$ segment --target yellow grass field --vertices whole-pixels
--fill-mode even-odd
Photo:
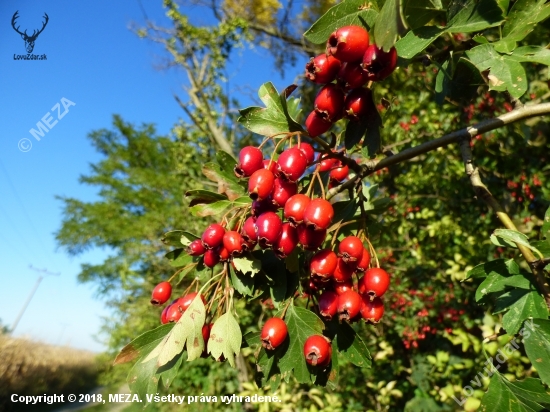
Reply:
[[[27,395],[61,394],[66,393],[83,393],[97,385],[98,364],[94,353],[61,346],[54,346],[30,340],[12,337],[0,334],[0,411],[45,410],[36,406],[24,409],[21,404],[13,404],[10,399],[12,394]]]

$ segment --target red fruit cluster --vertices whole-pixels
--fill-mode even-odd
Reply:
[[[319,312],[322,317],[329,320],[336,316],[341,320],[352,322],[361,318],[370,323],[378,323],[384,312],[384,307],[381,298],[389,287],[389,275],[382,268],[369,268],[371,258],[369,250],[365,248],[361,240],[354,236],[348,236],[339,243],[337,253],[329,249],[320,250],[311,259],[309,264],[310,274],[309,289],[313,292],[324,290],[318,300],[319,306]],[[359,279],[356,286],[353,281],[354,274]]]
[[[312,58],[305,66],[305,77],[312,82],[324,85],[319,91],[314,103],[314,109],[308,116],[305,122],[306,129],[311,137],[316,137],[328,131],[333,123],[344,117],[357,122],[375,110],[370,89],[363,86],[370,81],[382,81],[395,70],[397,63],[397,54],[394,47],[386,53],[373,44],[369,46],[369,34],[363,27],[351,25],[339,28],[328,37],[325,53]]]

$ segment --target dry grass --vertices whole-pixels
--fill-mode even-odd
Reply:
[[[88,389],[96,386],[96,380],[99,372],[94,353],[65,347],[49,345],[31,340],[16,338],[0,334],[0,410],[11,410],[10,394],[30,395],[74,393],[84,393]]]

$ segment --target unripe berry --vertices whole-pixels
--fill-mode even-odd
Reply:
[[[247,177],[252,175],[256,171],[263,168],[263,155],[260,149],[252,146],[248,146],[240,150],[239,156],[239,163],[235,166],[234,170],[236,177]]]
[[[250,178],[248,182],[248,187],[249,195],[251,199],[260,201],[265,199],[271,195],[274,186],[274,182],[275,178],[274,174],[268,170],[263,168],[254,172]]]
[[[172,289],[170,282],[161,282],[155,286],[152,293],[151,304],[155,305],[159,305],[163,304],[168,301],[171,295]]]
[[[362,241],[358,238],[354,236],[348,236],[341,241],[339,245],[338,251],[338,256],[342,258],[346,263],[351,262],[357,262],[361,260],[363,254],[364,248]]]
[[[384,306],[382,301],[379,297],[373,298],[372,302],[368,296],[362,296],[362,305],[360,311],[361,317],[366,321],[373,324],[378,323],[382,317],[384,313]]]
[[[336,77],[340,68],[341,62],[332,56],[328,56],[324,53],[310,59],[310,60],[305,67],[306,68],[305,77],[314,83],[323,84],[332,82]]]
[[[357,26],[344,26],[332,33],[328,39],[326,48],[327,54],[335,57],[343,62],[354,62],[360,60],[364,55],[369,45],[369,34],[363,27]]]
[[[282,223],[280,217],[276,213],[272,212],[266,212],[259,216],[256,221],[256,232],[258,236],[258,242],[261,248],[265,248],[270,247],[276,243],[280,235],[282,227]]]
[[[331,203],[324,199],[318,198],[311,200],[304,212],[304,222],[308,228],[315,230],[323,230],[327,229],[330,225],[334,216],[334,211]]]
[[[360,312],[361,306],[363,302],[361,296],[356,292],[352,290],[349,290],[339,295],[338,302],[338,311],[340,320],[345,320],[350,321],[354,319]]]
[[[313,251],[319,248],[323,243],[326,237],[326,229],[322,230],[315,230],[308,227],[303,223],[297,226],[297,230],[299,242],[305,250]]]
[[[296,227],[295,229],[290,223],[286,222],[282,224],[281,233],[279,237],[273,245],[272,247],[274,251],[275,255],[281,259],[285,258],[293,252],[298,243],[298,237]]]
[[[225,233],[225,229],[220,224],[214,223],[207,227],[207,229],[203,232],[201,240],[203,244],[206,249],[211,249],[221,245],[223,241],[223,237]]]
[[[296,147],[292,147],[282,152],[278,159],[279,175],[283,177],[287,180],[291,182],[295,182],[302,176],[305,171],[307,167],[307,159],[303,152]]]
[[[283,208],[290,197],[297,193],[297,183],[288,181],[281,178],[275,178],[274,185],[271,197],[272,201],[275,206],[279,208]]]
[[[308,165],[312,163],[315,159],[315,152],[313,148],[310,144],[304,142],[300,142],[297,146],[302,152],[306,157]]]
[[[374,44],[369,46],[365,52],[361,65],[369,81],[382,81],[394,71],[397,65],[397,54],[396,50],[393,46],[389,52],[385,52]]]
[[[307,363],[313,366],[326,367],[330,362],[332,353],[332,349],[329,339],[321,335],[312,335],[305,341],[303,350],[305,359]]]
[[[276,348],[282,344],[286,338],[288,333],[287,326],[285,322],[282,319],[273,317],[269,319],[264,325],[261,332],[260,338],[262,342],[262,346],[268,350],[272,350]]]
[[[358,287],[359,293],[370,296],[370,298],[376,297],[380,297],[386,292],[389,287],[390,279],[389,274],[385,270],[378,268],[372,268],[365,271],[364,275],[360,280],[359,278]]]
[[[323,118],[320,114],[313,110],[306,119],[305,123],[305,127],[310,137],[314,138],[328,131],[331,127],[332,123]]]
[[[338,259],[335,253],[331,250],[327,249],[323,249],[315,254],[311,259],[310,264],[310,270],[311,274],[324,278],[328,279],[332,276],[336,268]]]
[[[306,209],[311,199],[307,196],[303,194],[295,194],[288,199],[285,205],[284,210],[284,216],[291,224],[295,226],[303,221],[303,216]]]
[[[322,317],[330,321],[338,312],[338,304],[339,298],[337,293],[328,290],[323,292],[319,299],[319,312]]]
[[[343,108],[345,97],[341,88],[334,84],[329,83],[322,88],[318,93],[314,102],[315,111],[324,119],[330,122],[334,122],[338,120],[342,117]]]
[[[370,89],[362,88],[358,88],[350,91],[345,100],[344,107],[344,115],[351,120],[358,121],[364,118],[376,109],[374,106],[372,99],[372,93]]]
[[[187,253],[192,256],[199,256],[203,255],[206,251],[206,249],[200,239],[197,239],[193,241],[187,246]]]

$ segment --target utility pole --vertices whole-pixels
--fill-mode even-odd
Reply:
[[[36,291],[44,277],[49,276],[59,276],[61,273],[54,273],[50,272],[46,269],[37,269],[30,265],[30,269],[35,271],[41,273],[23,306],[16,318],[10,331],[12,334],[19,322],[24,313],[33,297]]]

